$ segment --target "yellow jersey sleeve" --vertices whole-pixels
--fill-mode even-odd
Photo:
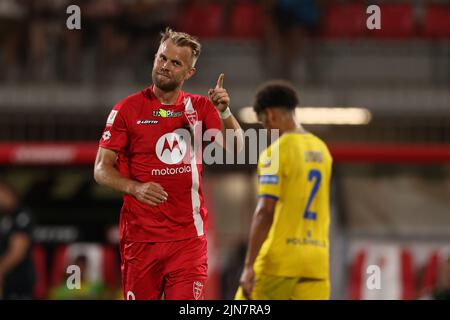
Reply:
[[[287,169],[286,164],[288,164],[286,150],[280,150],[281,148],[279,143],[275,143],[268,147],[265,152],[262,153],[258,164],[258,197],[267,197],[279,200],[281,192],[282,183],[287,174]]]

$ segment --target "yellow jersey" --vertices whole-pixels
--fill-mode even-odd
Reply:
[[[258,197],[269,197],[277,199],[272,226],[265,241],[262,246],[256,259],[254,267],[255,271],[270,275],[319,279],[329,279],[329,239],[330,205],[330,182],[332,167],[332,157],[325,143],[317,137],[309,133],[286,133],[273,143],[261,154],[258,164]]]

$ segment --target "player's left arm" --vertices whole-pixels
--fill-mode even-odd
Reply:
[[[243,136],[243,132],[241,127],[237,120],[231,112],[229,108],[230,104],[230,97],[227,91],[223,86],[224,78],[223,72],[219,77],[215,88],[208,91],[208,95],[211,101],[216,108],[219,112],[221,118],[222,126],[222,135],[223,139],[222,143],[218,142],[229,151],[234,152],[234,146],[236,146],[238,152],[242,150],[244,141]],[[233,141],[227,141],[226,134],[227,130],[232,130],[233,136]]]
[[[248,299],[252,299],[251,295],[254,284],[254,268],[253,270],[254,263],[262,245],[266,239],[273,222],[273,218],[277,199],[274,197],[260,197],[252,220],[250,232],[249,243],[246,255],[244,268],[240,279],[240,283],[244,296]]]

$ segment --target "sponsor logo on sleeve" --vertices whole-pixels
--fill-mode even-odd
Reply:
[[[117,110],[112,110],[109,115],[107,119],[107,125],[111,125],[113,124],[115,119],[118,112]]]
[[[275,185],[278,184],[279,180],[278,176],[274,175],[263,175],[259,176],[259,183],[262,184],[271,184]]]
[[[111,137],[111,134],[109,130],[108,130],[104,132],[102,136],[102,137],[104,141],[108,141]]]

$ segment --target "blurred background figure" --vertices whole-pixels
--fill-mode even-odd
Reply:
[[[24,45],[24,35],[26,31],[26,26],[22,23],[27,11],[27,9],[22,0],[17,1],[13,0],[5,0],[0,2],[0,66],[3,71],[0,76],[0,80],[12,81],[17,80],[21,73],[24,58],[21,49]]]
[[[316,33],[320,25],[321,12],[318,0],[304,0],[300,1],[294,0],[264,0],[265,8],[267,16],[266,33],[268,44],[267,66],[269,74],[272,77],[293,80],[294,68],[300,57],[303,60],[308,58],[302,48],[305,44],[306,36]],[[308,79],[313,76],[313,71],[308,68],[311,63],[306,63],[306,70]]]
[[[0,292],[4,299],[32,299],[35,280],[35,271],[31,256],[33,222],[33,218],[29,210],[24,208],[15,192],[7,185],[0,182]]]

